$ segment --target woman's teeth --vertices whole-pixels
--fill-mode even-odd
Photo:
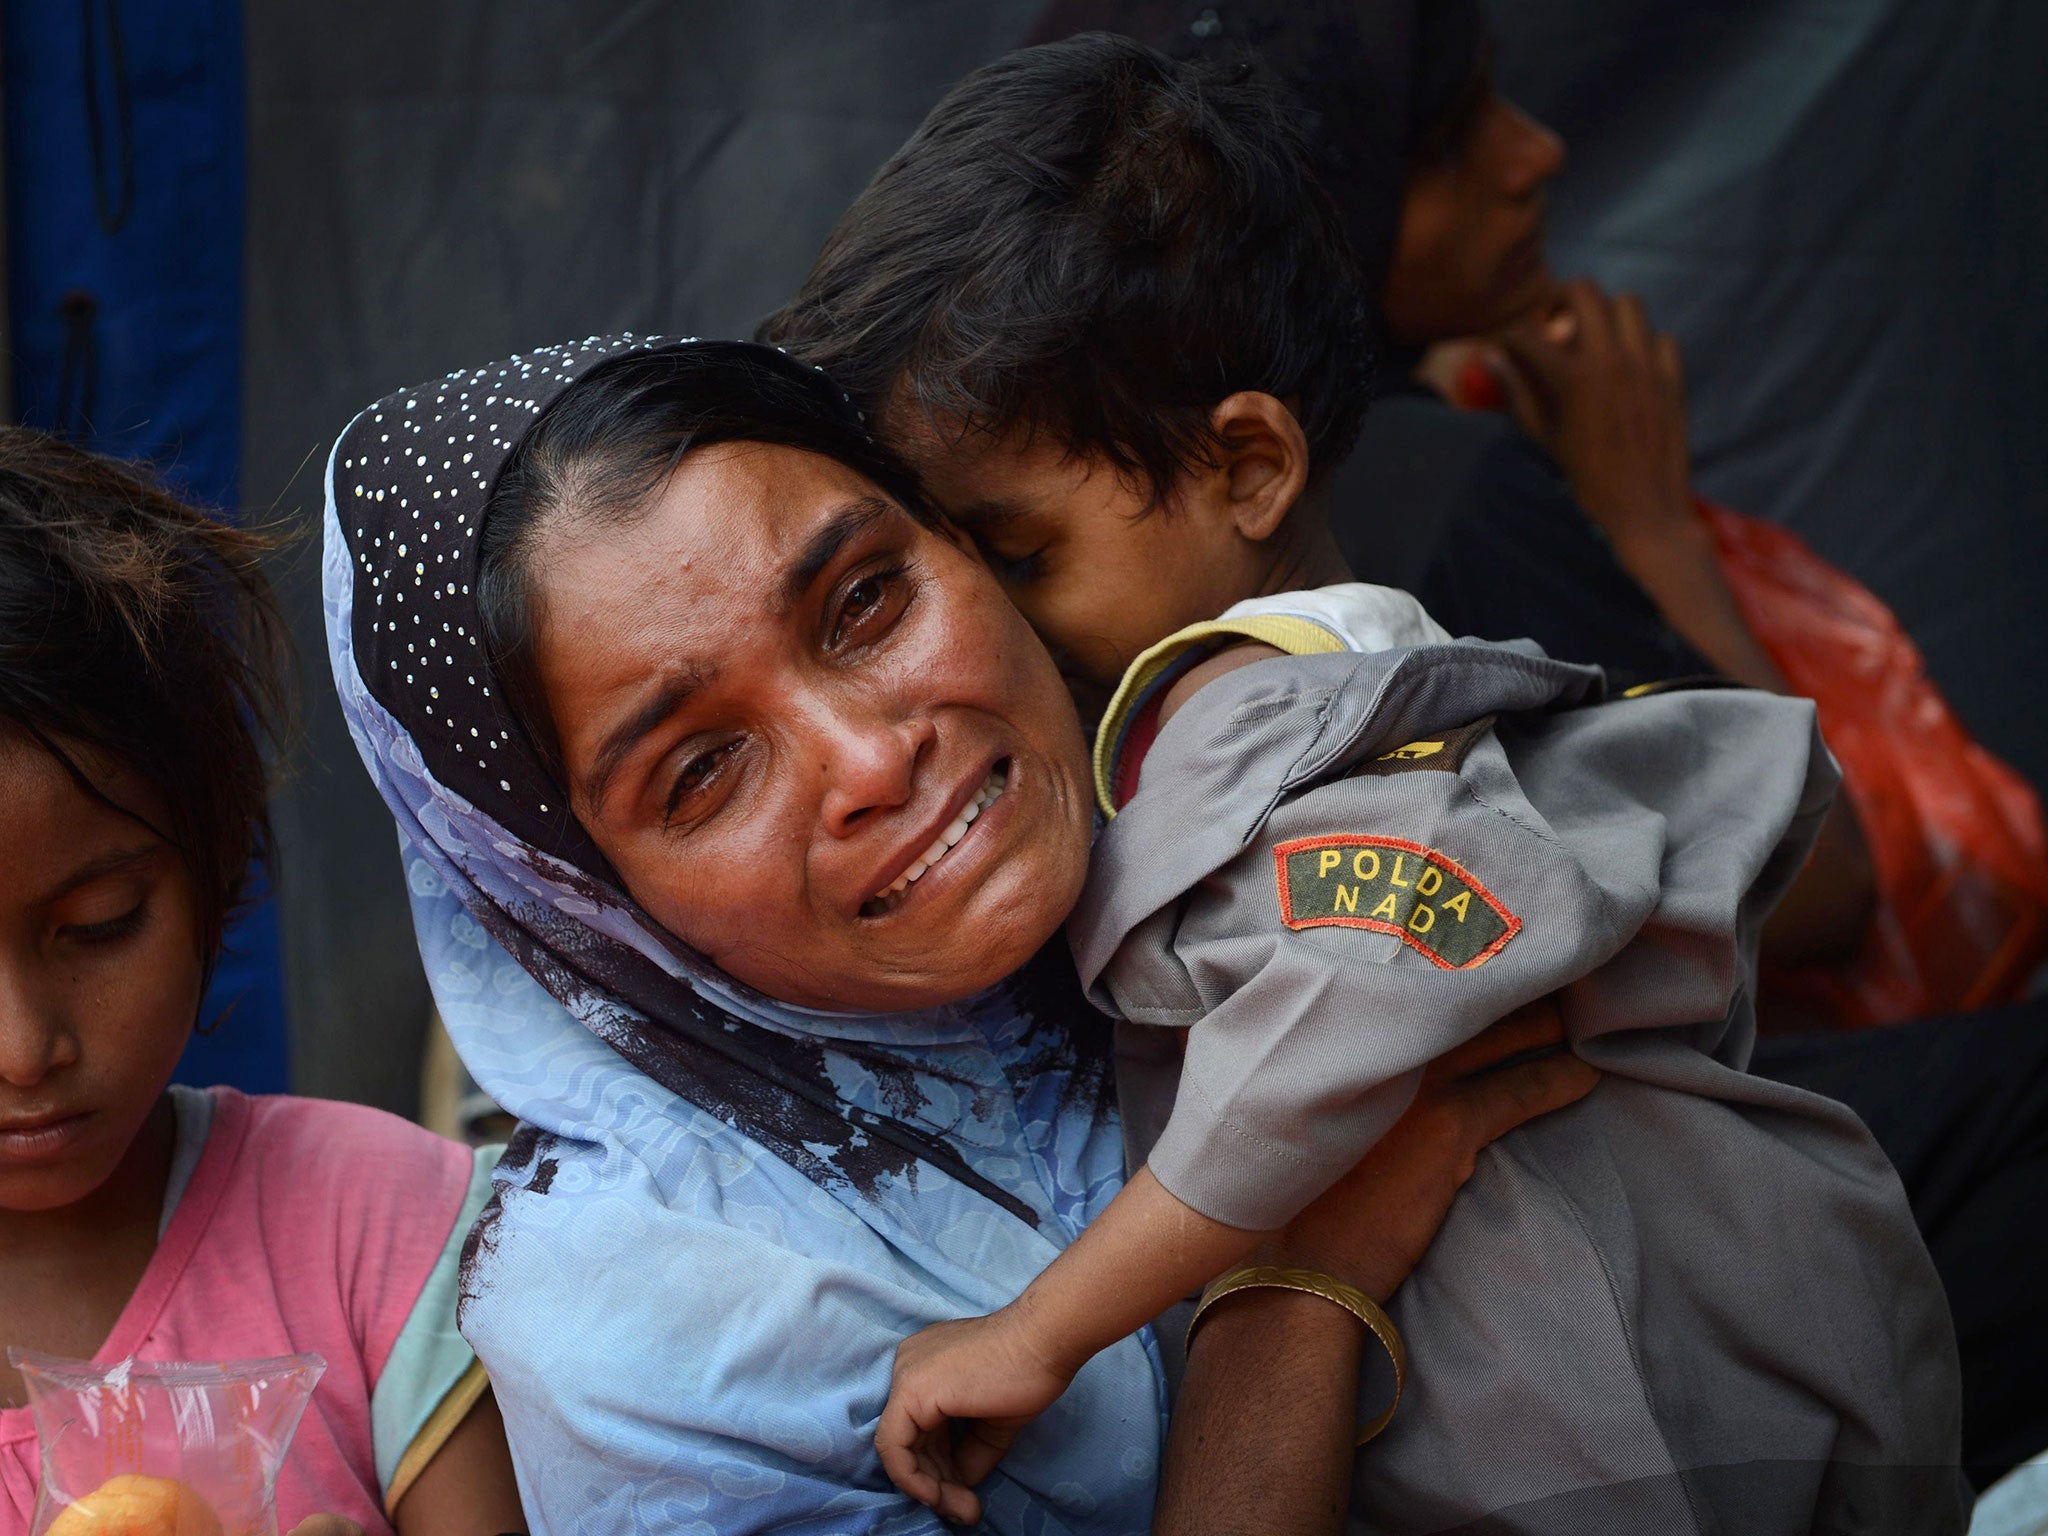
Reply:
[[[863,906],[864,915],[878,915],[894,906],[908,888],[963,838],[972,822],[1005,791],[1005,775],[1000,765],[992,770],[976,793],[926,850],[888,887]]]

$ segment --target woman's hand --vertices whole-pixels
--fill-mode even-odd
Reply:
[[[1427,1250],[1484,1146],[1529,1120],[1583,1098],[1598,1081],[1598,1071],[1563,1049],[1503,1066],[1512,1058],[1562,1045],[1565,1031],[1554,1001],[1545,998],[1510,1015],[1429,1065],[1412,1105],[1352,1171],[1317,1200],[1260,1256],[1260,1261],[1321,1270],[1354,1284],[1378,1301],[1386,1301]]]
[[[1160,1536],[1336,1536],[1349,1504],[1364,1326],[1321,1297],[1279,1289],[1246,1289],[1221,1298],[1203,1324],[1170,1428],[1154,1530]],[[1386,1300],[1424,1254],[1484,1146],[1517,1126],[1585,1096],[1598,1080],[1596,1069],[1563,1052],[1515,1062],[1509,1059],[1563,1041],[1562,1021],[1547,999],[1519,1011],[1431,1065],[1411,1107],[1351,1173],[1319,1198],[1263,1255],[1263,1261],[1322,1270]]]
[[[1710,532],[1697,514],[1690,476],[1683,366],[1675,340],[1653,330],[1634,296],[1610,297],[1589,281],[1566,284],[1555,309],[1527,317],[1485,345],[1484,359],[1521,427],[1559,463],[1587,515],[1606,532],[1622,565],[1650,597],[1666,621],[1724,676],[1750,686],[1784,693],[1787,682],[1744,620],[1727,583]]]
[[[1700,538],[1692,502],[1682,359],[1675,339],[1652,329],[1637,297],[1611,297],[1587,280],[1565,284],[1555,310],[1520,321],[1497,338],[1498,351],[1488,360],[1518,422],[1562,467],[1586,509],[1632,565],[1651,547],[1673,538]]]

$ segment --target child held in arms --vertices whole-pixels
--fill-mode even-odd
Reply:
[[[1548,658],[1532,644],[1453,642],[1406,594],[1352,583],[1329,532],[1323,488],[1365,409],[1367,295],[1283,107],[1250,73],[1188,66],[1098,33],[1012,55],[962,82],[882,171],[834,231],[803,291],[762,331],[846,386],[1001,575],[1099,724],[1095,772],[1104,826],[1069,937],[1093,997],[1120,1020],[1120,1092],[1137,1172],[1116,1202],[1011,1305],[988,1317],[940,1323],[905,1340],[876,1436],[885,1469],[914,1498],[953,1507],[1091,1355],[1207,1284],[1204,1309],[1251,1285],[1284,1284],[1326,1295],[1417,1362],[1411,1406],[1361,1464],[1359,1497],[1385,1529],[1431,1529],[1545,1499],[1556,1528],[1691,1529],[1705,1507],[1730,1528],[1946,1529],[1957,1525],[1955,1350],[1941,1293],[1895,1176],[1858,1121],[1840,1106],[1748,1076],[1757,931],[1809,850],[1837,778],[1806,703],[1739,689],[1678,686],[1609,699],[1598,670]],[[1262,1241],[1350,1168],[1404,1108],[1425,1063],[1519,1006],[1553,993],[1575,1049],[1608,1073],[1589,1099],[1501,1141],[1386,1318],[1368,1297],[1313,1273],[1241,1267]],[[1392,1384],[1374,1385],[1361,1416],[1381,1426]]]
[[[489,1191],[489,1159],[392,1116],[360,1106],[170,1085],[253,860],[268,856],[265,745],[288,715],[287,641],[260,563],[267,541],[196,512],[134,470],[24,427],[0,427],[0,1531],[28,1531],[38,1496],[37,1435],[23,1379],[3,1356],[8,1347],[100,1362],[248,1360],[315,1351],[327,1362],[276,1479],[278,1509],[292,1535],[484,1536],[524,1526],[502,1424],[481,1367],[456,1330],[456,1256]],[[70,1508],[65,1529],[151,1530],[141,1511],[196,1531],[212,1516],[177,1482],[124,1475]]]

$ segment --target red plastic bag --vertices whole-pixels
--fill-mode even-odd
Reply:
[[[1876,866],[1879,901],[1873,928],[1858,956],[1847,965],[1777,973],[1767,988],[1845,1026],[1881,1024],[1992,1005],[2018,996],[2048,951],[2048,837],[2038,796],[2024,779],[1971,738],[1926,673],[1920,654],[1885,603],[1784,528],[1702,501],[1698,508],[1714,537],[1723,570],[1745,622],[1795,691],[1816,700],[1823,735],[1843,769],[1845,791],[1857,812]]]

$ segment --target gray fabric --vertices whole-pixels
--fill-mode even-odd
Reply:
[[[1352,1163],[1406,1105],[1419,1066],[1522,1002],[1556,992],[1575,1049],[1611,1074],[1590,1099],[1496,1143],[1393,1309],[1416,1363],[1411,1402],[1359,1462],[1360,1529],[1429,1532],[1517,1509],[1502,1531],[1935,1531],[1960,1529],[1959,1379],[1946,1305],[1895,1174],[1856,1117],[1833,1102],[1747,1075],[1756,931],[1808,849],[1836,779],[1805,704],[1741,690],[1680,691],[1595,704],[1598,674],[1509,647],[1467,644],[1262,661],[1211,682],[1158,735],[1133,798],[1099,839],[1088,893],[1069,927],[1085,982],[1135,1030],[1188,1028],[1179,1095],[1149,1162],[1165,1187],[1209,1216],[1252,1228],[1278,1225]],[[1468,969],[1445,969],[1389,932],[1282,924],[1274,844],[1332,834],[1390,835],[1446,854],[1523,921],[1497,953]],[[1458,769],[1376,773],[1382,753],[1493,713]],[[1166,1062],[1129,1038],[1119,1086],[1138,1095],[1173,1091]],[[1159,1121],[1158,1103],[1131,1103],[1135,1137]]]
[[[1354,1505],[1359,1530],[1437,1532],[1491,1514],[1488,1530],[1543,1532],[1941,1532],[1961,1529],[1969,1495],[1958,1471],[1960,1413],[1955,1341],[1937,1280],[1914,1232],[1897,1179],[1854,1116],[1835,1103],[1731,1071],[1719,1099],[1699,1089],[1671,1041],[1648,1040],[1628,1068],[1607,1055],[1611,1075],[1582,1103],[1521,1128],[1488,1148],[1429,1252],[1389,1307],[1415,1362],[1408,1396],[1389,1431],[1359,1459]],[[1685,1092],[1637,1079],[1660,1065]]]
[[[1756,931],[1809,846],[1836,782],[1807,703],[1738,689],[1674,692],[1543,715],[1587,697],[1599,674],[1504,647],[1465,644],[1265,661],[1210,684],[1167,725],[1145,761],[1138,794],[1099,839],[1089,889],[1069,929],[1096,1002],[1135,1024],[1195,1028],[1188,1041],[1175,1116],[1151,1153],[1152,1170],[1181,1200],[1238,1227],[1277,1228],[1353,1162],[1406,1106],[1414,1070],[1521,1004],[1558,991],[1576,1040],[1654,1024],[1687,1030],[1690,1043],[1740,1067],[1755,1033],[1751,987]],[[1275,848],[1300,838],[1378,836],[1442,853],[1521,921],[1496,954],[1451,970],[1395,934],[1346,926],[1291,927],[1282,922]],[[1425,877],[1425,855],[1386,846],[1339,850],[1328,883],[1353,902],[1342,923],[1370,922],[1375,901],[1398,902],[1401,923],[1429,920],[1438,939],[1490,920],[1476,899],[1451,912],[1394,889]],[[1503,725],[1478,737],[1457,769],[1375,774],[1379,754],[1496,713]],[[1344,883],[1370,859],[1372,880]]]

